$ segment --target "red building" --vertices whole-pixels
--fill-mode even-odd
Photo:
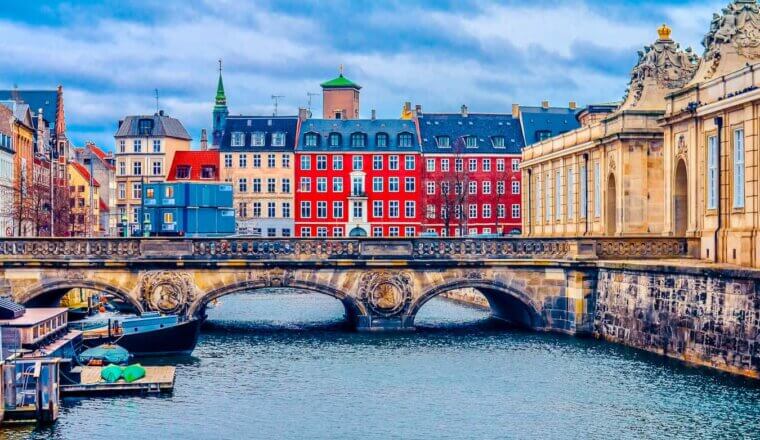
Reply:
[[[441,236],[458,236],[488,234],[519,234],[521,230],[521,175],[518,167],[524,143],[519,118],[509,114],[471,114],[464,105],[460,113],[452,114],[417,114],[424,163],[421,204],[424,232]]]
[[[179,151],[175,153],[169,172],[166,181],[220,182],[219,168],[220,170],[220,155],[218,150],[202,150],[200,151]]]
[[[385,236],[390,237],[414,236],[420,233],[421,215],[420,205],[422,164],[416,124],[411,120],[345,119],[307,119],[301,123],[296,151],[295,232],[297,237]]]

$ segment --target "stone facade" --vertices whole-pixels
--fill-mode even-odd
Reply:
[[[702,270],[680,270],[676,273],[661,267],[647,267],[640,270],[604,267],[599,270],[596,302],[595,333],[606,340],[661,354],[687,362],[760,379],[760,293],[757,273],[712,273]]]

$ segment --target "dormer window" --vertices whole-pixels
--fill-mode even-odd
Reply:
[[[191,166],[182,165],[177,167],[176,172],[176,179],[180,180],[181,179],[188,179],[190,178],[191,170]]]
[[[535,133],[535,139],[539,142],[550,138],[552,135],[551,131],[545,130],[540,130]]]
[[[366,146],[365,138],[366,138],[364,134],[362,133],[353,133],[350,138],[351,142],[351,147],[360,148],[362,148]]]
[[[404,147],[412,147],[413,145],[413,138],[411,133],[403,132],[405,133],[400,133],[398,136],[398,146],[403,148]]]
[[[492,144],[494,148],[505,148],[505,138],[502,136],[495,136],[493,137],[492,138]]]
[[[262,132],[254,132],[252,135],[252,146],[257,147],[263,147],[265,144],[265,134]]]
[[[272,146],[277,147],[284,147],[285,145],[285,133],[281,132],[276,132],[272,134]]]
[[[318,134],[314,133],[307,133],[305,136],[305,145],[308,147],[314,147],[318,146]]]
[[[204,165],[201,169],[201,179],[215,179],[216,177],[216,167],[212,165]]]
[[[386,133],[378,133],[376,136],[376,146],[379,147],[388,147],[388,134]]]
[[[332,147],[339,147],[341,143],[341,137],[339,133],[330,133],[329,138],[329,146]]]
[[[450,148],[450,140],[449,136],[438,136],[434,139],[436,139],[436,143],[439,148]]]
[[[466,148],[477,148],[477,137],[473,136],[468,136],[465,138],[465,142]]]
[[[244,133],[242,132],[232,132],[231,135],[231,146],[234,147],[240,147],[244,146],[245,139],[244,138]]]
[[[152,131],[153,127],[153,119],[140,119],[138,122],[138,128],[140,135],[150,135]]]

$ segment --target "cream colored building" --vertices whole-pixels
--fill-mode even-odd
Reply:
[[[130,232],[140,228],[140,212],[142,200],[142,184],[165,181],[176,151],[189,151],[191,138],[180,121],[160,111],[153,115],[129,116],[119,122],[119,127],[115,135],[115,152],[116,184],[115,211],[118,215],[119,223],[126,213]]]

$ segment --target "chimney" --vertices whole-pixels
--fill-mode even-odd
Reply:
[[[299,120],[303,121],[304,120],[311,118],[311,112],[309,109],[305,108],[299,108],[298,113]]]
[[[542,100],[542,108],[546,110],[548,110],[550,105],[548,100],[544,100],[543,102]]]
[[[371,120],[376,120],[376,111],[377,110],[373,109],[371,111]]]
[[[464,117],[468,117],[468,109],[466,105],[462,105],[461,108],[461,116]]]
[[[207,131],[205,128],[201,130],[200,147],[202,151],[204,151],[208,150],[208,144]]]
[[[569,104],[569,108],[572,110],[576,110],[577,108],[577,103],[574,101],[570,101]]]
[[[520,114],[520,105],[518,104],[512,104],[512,116],[514,119],[518,119]]]
[[[415,107],[415,115],[418,117],[422,116],[422,106],[418,104],[416,104]]]
[[[44,153],[43,129],[43,111],[40,107],[37,112],[37,121],[38,133],[37,138],[38,144],[36,149],[37,153],[42,154]]]

